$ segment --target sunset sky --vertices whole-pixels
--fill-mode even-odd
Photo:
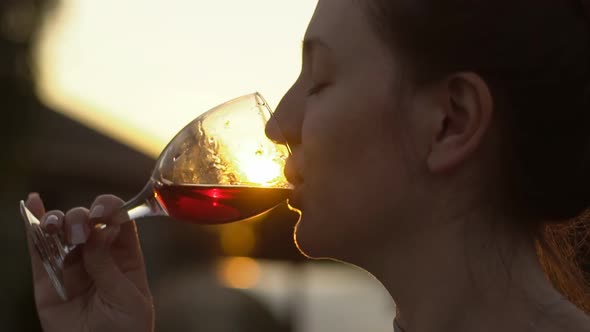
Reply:
[[[301,41],[317,0],[251,0],[247,1],[227,0],[99,0],[62,0],[60,7],[49,18],[37,52],[40,71],[38,91],[45,102],[62,112],[108,135],[155,157],[171,137],[188,122],[211,107],[238,96],[260,90],[273,108],[298,75],[301,59]]]

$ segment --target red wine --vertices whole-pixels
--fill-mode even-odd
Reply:
[[[220,224],[249,218],[260,214],[274,207],[287,199],[291,192],[291,189],[244,187],[187,185],[169,185],[165,184],[155,186],[156,197],[159,202],[167,211],[170,217],[178,220],[201,224]]]

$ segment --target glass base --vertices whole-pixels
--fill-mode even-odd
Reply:
[[[28,235],[38,252],[51,281],[59,296],[65,301],[67,298],[63,276],[63,270],[65,258],[72,248],[65,245],[59,235],[46,233],[40,226],[40,221],[35,217],[31,211],[26,208],[24,201],[20,201],[20,210],[26,226]]]

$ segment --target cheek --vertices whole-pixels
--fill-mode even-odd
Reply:
[[[328,182],[333,186],[336,182],[353,181],[369,176],[378,175],[375,171],[388,162],[387,157],[393,156],[394,142],[392,130],[393,126],[387,123],[387,114],[392,112],[393,104],[385,91],[362,90],[357,86],[342,86],[316,98],[308,103],[302,129],[302,146],[305,157],[305,182],[322,183]]]
[[[326,254],[338,257],[338,252],[352,248],[351,243],[364,241],[368,238],[373,238],[386,229],[391,218],[391,211],[396,199],[396,191],[401,188],[398,178],[401,171],[400,155],[395,152],[392,133],[387,130],[387,124],[383,123],[383,113],[391,110],[391,101],[375,96],[369,98],[360,94],[344,93],[340,96],[323,95],[308,107],[302,133],[302,145],[305,157],[305,185],[304,210],[297,237],[301,247],[313,256]]]

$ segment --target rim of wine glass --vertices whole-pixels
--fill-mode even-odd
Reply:
[[[283,142],[284,143],[278,143],[276,144],[284,145],[287,149],[290,157],[292,154],[292,152],[281,127],[279,122],[274,114],[273,110],[265,99],[260,92],[257,91],[251,94],[242,96],[243,97],[251,95],[254,95],[262,100],[262,104],[257,105],[260,106],[264,106],[264,107],[270,115],[270,119],[268,120],[273,120],[276,124]]]
[[[254,97],[257,101],[257,107],[263,106],[262,108],[266,110],[270,116],[269,121],[273,120],[276,124],[283,142],[279,143],[272,141],[276,144],[285,146],[287,150],[288,156],[292,156],[292,151],[286,139],[280,124],[275,116],[273,111],[266,100],[259,91],[254,92],[237,97],[224,102],[206,111],[195,118],[180,130],[177,133],[166,145],[162,150],[163,154],[170,146],[175,140],[184,130],[186,128],[192,125],[196,121],[204,115],[210,112],[213,112],[218,109],[232,103],[244,98],[250,97]],[[161,161],[162,153],[158,158],[158,163]]]

